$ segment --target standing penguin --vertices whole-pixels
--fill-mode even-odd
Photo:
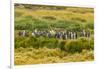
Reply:
[[[24,31],[23,29],[22,36],[24,37],[26,33],[25,29]]]

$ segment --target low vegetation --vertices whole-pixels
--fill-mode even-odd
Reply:
[[[15,49],[15,58],[14,56],[15,60],[15,64],[18,65],[34,64],[41,64],[54,63],[58,63],[73,62],[78,62],[89,61],[93,61],[94,57],[94,55],[93,50],[88,51],[90,50],[84,50],[80,53],[76,52],[72,54],[66,51],[63,51],[58,48],[52,49],[50,49],[45,47],[43,48],[36,49],[32,48],[21,48]]]

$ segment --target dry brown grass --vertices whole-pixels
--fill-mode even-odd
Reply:
[[[54,63],[58,63],[73,62],[78,62],[89,61],[93,61],[94,59],[94,55],[92,50],[90,51],[84,50],[80,53],[77,53],[71,54],[64,51],[62,51],[59,49],[58,48],[54,49],[43,48],[39,49],[28,48],[24,49],[25,48],[18,48],[20,49],[15,49],[15,65],[19,65],[34,64],[41,64]]]

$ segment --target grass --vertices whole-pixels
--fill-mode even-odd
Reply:
[[[19,38],[15,40],[18,40],[16,41],[15,42],[15,65],[19,65],[34,64],[40,64],[53,63],[74,62],[92,61],[94,60],[94,52],[93,54],[94,50],[93,52],[94,48],[94,42],[92,36],[90,40],[90,38],[81,38],[74,40],[62,40],[52,39],[44,38],[46,39],[40,38],[33,38],[25,37],[27,38],[20,37],[20,40]]]
[[[65,51],[61,51],[61,50],[57,48],[55,49],[44,48],[46,47],[38,49],[30,48],[21,48],[15,49],[15,63],[16,65],[20,65],[35,64],[41,64],[54,63],[58,63],[73,62],[78,62],[89,61],[93,61],[94,59],[94,54],[92,50],[88,51],[86,50],[84,50],[80,53],[74,53],[72,56],[72,54]]]
[[[93,51],[94,47],[93,45],[94,45],[93,37],[89,38],[83,37],[77,39],[73,39],[69,40],[71,39],[64,40],[60,39],[52,38],[49,39],[48,37],[30,37],[32,36],[28,37],[18,37],[18,35],[15,39],[15,49],[20,48],[21,47],[26,48],[30,47],[38,49],[39,48],[43,48],[44,47],[52,49],[52,48],[55,49],[53,48],[58,48],[62,50],[66,50],[70,52],[80,52],[84,49],[90,50],[91,48]]]
[[[71,30],[77,29],[75,30],[82,29],[86,29],[90,28],[88,29],[93,29],[94,17],[93,11],[95,11],[91,8],[92,9],[88,8],[67,8],[63,10],[48,10],[44,8],[40,10],[39,9],[35,10],[25,8],[21,8],[15,7],[15,29],[18,30],[24,30],[22,29],[33,30],[34,28],[41,29],[49,29],[53,28],[51,29],[58,28],[71,29],[69,30],[73,29]],[[49,8],[51,7],[46,6]],[[78,10],[80,11],[77,11]],[[83,12],[85,13],[82,13]]]

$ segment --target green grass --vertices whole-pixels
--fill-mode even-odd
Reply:
[[[87,38],[83,37],[83,38],[76,39],[72,40],[74,39],[70,40],[71,39],[65,40],[59,39],[59,40],[55,38],[50,38],[50,39],[46,37],[37,37],[39,38],[35,37],[30,37],[32,36],[28,37],[16,37],[15,40],[15,48],[21,48],[19,47],[28,48],[29,47],[38,48],[36,49],[45,47],[50,48],[60,48],[61,50],[65,50],[75,52],[81,52],[83,48],[84,49],[88,49],[86,50],[95,49],[93,48],[94,42],[93,40],[92,37],[91,38]]]
[[[40,10],[39,9],[35,10],[30,9],[26,8],[22,8],[16,7],[15,10],[15,29],[17,30],[21,30],[25,29],[28,30],[32,30],[36,28],[39,29],[48,29],[61,28],[69,30],[75,30],[88,29],[92,29],[93,31],[94,25],[93,27],[94,20],[94,16],[93,11],[95,11],[91,8],[92,9],[88,8],[70,8],[66,7],[68,8],[61,10],[48,10],[44,8]],[[50,8],[49,6],[46,7]],[[34,9],[34,6],[33,7]]]

